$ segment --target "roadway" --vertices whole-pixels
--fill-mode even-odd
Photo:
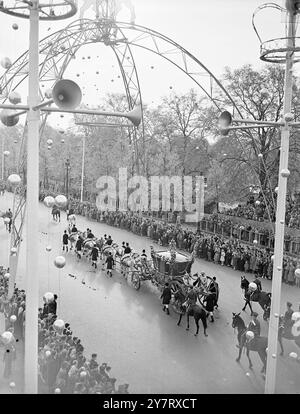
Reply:
[[[40,203],[39,214],[39,236],[36,242],[36,254],[39,261],[40,280],[39,289],[41,307],[43,294],[48,291],[58,293],[58,315],[66,322],[70,323],[75,336],[81,338],[87,358],[94,352],[98,353],[98,361],[109,363],[112,368],[111,374],[117,378],[117,383],[130,383],[130,393],[236,393],[259,394],[264,392],[264,379],[260,373],[261,365],[258,355],[252,353],[253,369],[249,371],[247,357],[243,354],[240,364],[235,361],[238,352],[236,334],[232,327],[232,312],[240,312],[244,303],[240,286],[240,272],[197,259],[193,265],[193,272],[205,271],[208,275],[216,277],[220,287],[219,309],[216,313],[215,323],[208,322],[208,337],[204,337],[201,323],[198,337],[194,337],[194,324],[192,320],[190,332],[185,331],[185,319],[180,327],[176,327],[177,317],[173,312],[169,317],[162,311],[158,290],[149,282],[143,282],[140,290],[136,291],[116,270],[110,279],[99,268],[96,273],[88,262],[84,259],[78,262],[73,253],[66,254],[66,266],[59,270],[54,266],[53,261],[56,256],[61,254],[62,234],[67,225],[66,214],[62,214],[61,223],[53,222],[48,208]],[[285,357],[278,357],[277,393],[300,393],[300,364],[287,356],[292,351],[300,353],[293,341],[284,341]],[[77,228],[82,229],[91,228],[96,237],[109,233],[117,243],[129,242],[132,248],[139,253],[144,247],[149,256],[151,240],[102,223],[92,222],[78,215]],[[284,312],[286,300],[292,301],[295,311],[300,301],[300,289],[283,284],[282,291],[282,312]],[[0,220],[0,264],[8,265],[9,235],[6,231],[2,220]],[[25,266],[26,232],[25,227],[19,262],[17,281],[18,286],[25,288]],[[12,197],[10,193],[0,198],[0,211],[12,206]],[[259,312],[263,335],[267,335],[268,324],[262,320],[262,311],[257,303],[253,307]],[[262,280],[263,290],[271,291],[271,281]],[[247,324],[250,319],[249,310],[241,314]],[[48,245],[52,246],[51,252],[45,251]]]

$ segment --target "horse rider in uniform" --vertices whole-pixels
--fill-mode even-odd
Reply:
[[[252,331],[254,334],[254,340],[256,340],[256,338],[260,336],[261,329],[259,320],[258,319],[258,314],[257,312],[253,312],[252,314],[252,318],[247,328],[247,331]]]

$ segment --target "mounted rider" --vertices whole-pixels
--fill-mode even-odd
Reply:
[[[261,329],[259,320],[256,318],[258,318],[258,314],[257,312],[253,312],[252,314],[252,318],[247,328],[247,331],[252,331],[254,334],[254,340],[258,337],[260,336]]]

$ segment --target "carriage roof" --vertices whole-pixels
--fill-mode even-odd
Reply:
[[[168,250],[158,250],[160,251],[155,251],[154,250],[153,255],[157,260],[170,261],[171,259],[171,252]],[[176,256],[175,261],[177,263],[187,263],[192,262],[192,257],[183,253],[180,253],[176,252]]]

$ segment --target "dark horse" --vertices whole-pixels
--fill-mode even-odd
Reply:
[[[254,351],[258,353],[263,365],[261,372],[263,373],[266,371],[267,353],[266,349],[268,345],[268,337],[259,336],[255,338],[248,340],[246,336],[247,329],[245,324],[243,320],[240,316],[240,313],[237,314],[233,313],[233,317],[232,326],[233,328],[237,328],[238,333],[237,337],[239,345],[239,353],[236,361],[239,362],[241,357],[244,346],[246,347],[246,353],[249,363],[250,370],[253,366],[250,357],[250,351]]]
[[[199,320],[201,319],[203,325],[204,331],[204,336],[208,336],[206,332],[207,326],[207,313],[204,308],[196,304],[187,307],[184,305],[181,306],[182,313],[181,311],[177,325],[179,326],[181,322],[182,317],[186,312],[187,318],[187,325],[186,329],[188,332],[189,328],[189,319],[190,317],[194,317],[195,322],[196,326],[196,331],[195,336],[197,336],[199,332]]]
[[[178,290],[174,295],[174,300],[181,305],[179,306],[180,312],[180,314],[179,319],[177,325],[179,326],[181,322],[183,315],[186,314],[187,316],[187,325],[186,330],[189,330],[189,319],[190,317],[194,317],[195,322],[196,326],[196,331],[195,336],[197,336],[199,332],[199,320],[201,319],[203,325],[204,331],[204,335],[207,336],[206,330],[207,328],[207,316],[208,314],[204,307],[194,304],[187,306],[185,304],[187,298],[181,290]]]
[[[253,292],[248,289],[245,294],[245,298],[246,302],[245,306],[243,310],[245,309],[247,303],[249,304],[251,312],[252,313],[251,301],[256,302],[258,302],[264,312],[263,314],[263,318],[266,322],[268,320],[270,316],[271,300],[271,293],[268,293],[264,291],[255,291]]]
[[[58,207],[54,206],[52,209],[52,213],[51,213],[53,217],[54,222],[55,221],[59,221],[60,223],[60,211]]]

